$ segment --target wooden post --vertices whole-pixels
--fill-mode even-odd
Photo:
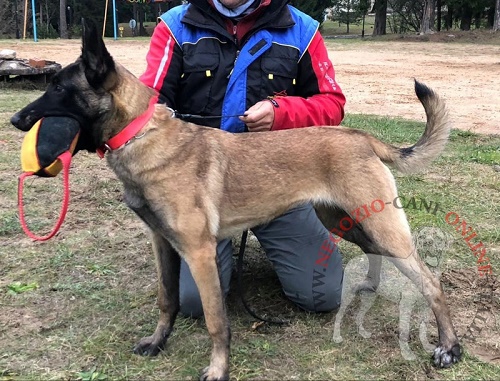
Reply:
[[[23,39],[26,39],[27,22],[28,8],[28,0],[25,0],[24,11],[24,24],[23,35]]]
[[[107,17],[108,1],[109,0],[106,0],[105,7],[104,18],[103,29],[102,38],[104,38],[106,26]]]

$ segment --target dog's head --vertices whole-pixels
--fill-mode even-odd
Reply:
[[[99,127],[103,126],[113,105],[111,90],[117,85],[118,77],[113,59],[107,50],[101,37],[94,23],[83,20],[82,49],[81,56],[73,63],[67,66],[54,75],[44,94],[39,98],[22,109],[11,118],[11,123],[17,128],[23,131],[28,131],[41,118],[49,116],[61,116],[73,118],[78,121],[81,127],[81,133],[77,146],[77,150],[82,149],[94,152],[102,142],[103,131]]]

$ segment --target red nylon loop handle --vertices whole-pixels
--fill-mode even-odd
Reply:
[[[20,223],[25,233],[34,240],[41,241],[45,241],[53,237],[59,230],[65,218],[68,209],[69,201],[69,171],[72,155],[70,151],[66,151],[57,158],[62,162],[63,168],[63,181],[64,191],[61,211],[58,219],[54,227],[51,232],[44,236],[39,236],[33,233],[29,228],[26,222],[24,213],[23,196],[24,180],[35,174],[32,172],[25,172],[19,177],[18,188],[18,203]]]

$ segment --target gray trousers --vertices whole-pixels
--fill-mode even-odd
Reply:
[[[341,255],[329,232],[318,219],[312,205],[308,204],[292,209],[281,216],[268,223],[251,229],[264,250],[278,276],[286,296],[302,309],[313,312],[321,312],[332,311],[340,305],[342,289],[343,272]],[[182,260],[180,275],[180,313],[186,316],[198,317],[203,315],[202,304],[197,287],[186,263]],[[225,239],[218,242],[217,251],[218,270],[224,297],[229,292],[229,288],[233,266],[233,254],[231,240]]]

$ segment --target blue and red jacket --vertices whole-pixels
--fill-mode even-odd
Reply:
[[[345,98],[335,79],[334,69],[315,20],[287,4],[286,0],[262,0],[258,9],[235,24],[218,13],[207,0],[192,0],[189,4],[178,6],[162,15],[152,37],[147,58],[147,69],[140,79],[144,83],[160,92],[160,101],[181,113],[209,116],[223,115],[222,119],[196,119],[195,122],[233,132],[245,132],[245,125],[235,115],[241,114],[256,103],[265,99],[272,99],[275,109],[274,130],[320,125],[339,125],[343,118]]]

